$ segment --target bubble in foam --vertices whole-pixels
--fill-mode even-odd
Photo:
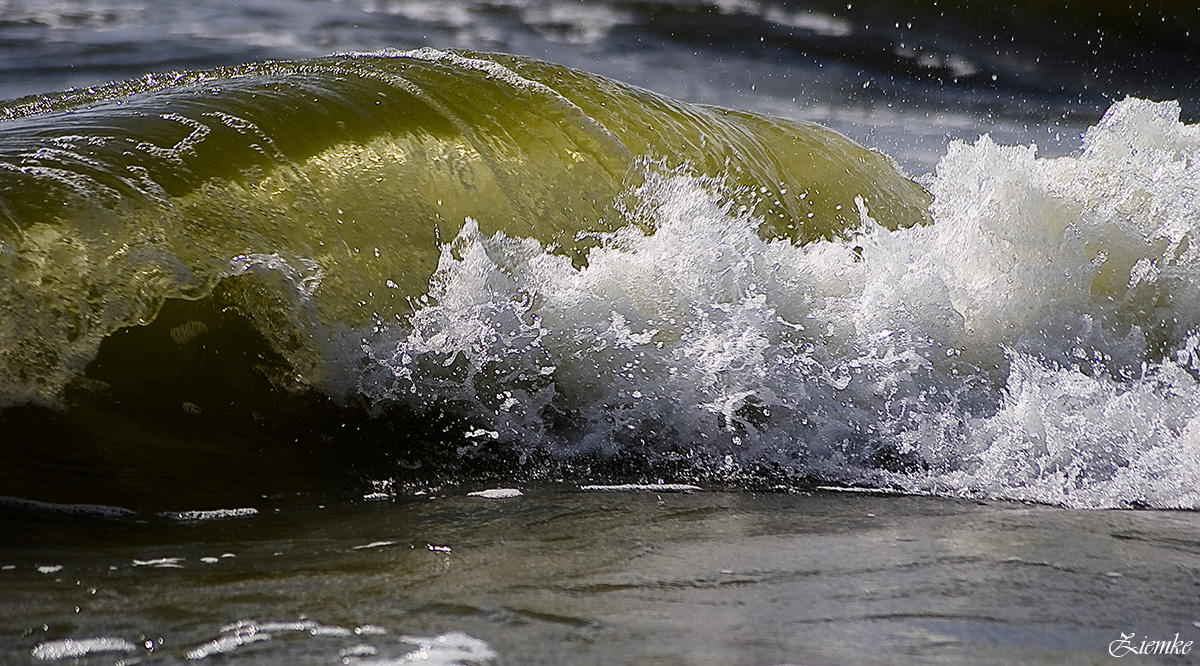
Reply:
[[[56,661],[70,659],[83,659],[91,655],[110,653],[131,653],[137,651],[137,646],[125,639],[112,637],[93,637],[91,638],[69,638],[47,641],[37,644],[32,650],[32,656],[39,661]]]
[[[405,655],[399,663],[420,663],[435,666],[463,666],[490,663],[499,656],[488,643],[463,632],[452,631],[440,635],[428,637],[416,636],[402,636],[401,640],[416,647]]]

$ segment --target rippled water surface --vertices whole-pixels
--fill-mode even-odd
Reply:
[[[7,663],[71,662],[78,653],[88,663],[408,664],[900,664],[1109,663],[1108,644],[1133,631],[1140,640],[1195,636],[1198,522],[1192,513],[1070,511],[1037,506],[823,491],[812,494],[582,490],[550,485],[492,497],[455,491],[373,500],[294,498],[260,503],[256,516],[129,516],[106,521],[6,513],[7,534],[14,540],[0,558]],[[1155,656],[1163,663],[1188,663],[1187,656]]]

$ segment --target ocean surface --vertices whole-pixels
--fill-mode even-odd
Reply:
[[[0,217],[0,661],[6,664],[830,664],[1191,663],[1200,623],[1200,83],[1200,10],[1177,3],[646,1],[198,0],[191,2],[0,0]]]

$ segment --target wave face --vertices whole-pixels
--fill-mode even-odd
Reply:
[[[4,222],[3,307],[15,315],[0,336],[0,402],[53,401],[117,328],[151,321],[167,298],[198,299],[210,295],[219,281],[255,274],[287,284],[271,296],[289,302],[276,325],[263,302],[245,305],[259,328],[311,385],[321,385],[326,340],[335,329],[408,314],[408,300],[423,295],[437,263],[439,238],[451,239],[469,216],[484,230],[534,238],[581,262],[590,237],[630,222],[613,211],[647,159],[729,178],[728,196],[765,219],[764,234],[803,242],[836,235],[857,224],[852,201],[859,195],[894,213],[895,224],[911,225],[924,219],[924,192],[895,173],[888,160],[819,127],[730,111],[689,106],[606,80],[535,61],[423,50],[259,65],[138,80],[86,92],[17,101],[0,113],[0,171]]]
[[[746,484],[849,483],[942,494],[1021,499],[1084,507],[1125,506],[1196,507],[1200,476],[1200,311],[1194,242],[1199,128],[1180,123],[1178,105],[1130,99],[1115,105],[1070,158],[1038,159],[1035,148],[955,143],[923,186],[903,178],[886,159],[818,126],[678,102],[585,73],[513,57],[421,50],[267,64],[157,78],[12,103],[0,128],[2,215],[0,377],[10,485],[31,476],[41,460],[87,467],[105,487],[115,474],[134,486],[155,468],[160,490],[213,472],[258,490],[266,473],[319,473],[330,458],[367,467],[377,480],[418,465],[439,474],[471,461],[585,474]]]

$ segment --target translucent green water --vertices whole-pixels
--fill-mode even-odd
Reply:
[[[484,231],[534,238],[577,258],[595,234],[629,223],[615,213],[622,193],[637,182],[647,161],[724,180],[731,206],[747,206],[764,219],[762,234],[803,242],[841,234],[859,225],[855,197],[865,200],[883,223],[905,227],[924,220],[928,198],[920,187],[898,175],[887,159],[818,126],[684,104],[595,76],[515,57],[421,51],[265,64],[154,77],[98,89],[11,102],[1,129],[5,228],[2,301],[12,318],[0,344],[6,402],[52,401],[94,355],[100,342],[120,327],[151,322],[167,298],[204,299],[227,277],[265,271],[272,274],[251,287],[234,287],[225,299],[243,311],[307,384],[322,384],[322,338],[376,319],[390,322],[411,311],[410,300],[424,294],[437,263],[439,242],[452,240],[468,216]]]
[[[613,80],[529,59],[421,50],[260,64],[162,75],[92,89],[16,100],[5,107],[0,125],[0,304],[7,314],[0,335],[0,418],[12,436],[4,442],[9,494],[132,505],[183,492],[211,504],[227,494],[252,496],[272,488],[321,484],[327,465],[353,469],[377,464],[369,452],[427,458],[456,445],[458,425],[409,426],[404,416],[376,421],[356,384],[364,362],[347,358],[366,330],[404,329],[415,307],[429,304],[430,283],[443,251],[468,222],[483,232],[529,239],[581,266],[607,233],[632,225],[652,231],[657,223],[633,196],[648,174],[665,172],[706,180],[733,214],[756,217],[760,237],[801,244],[853,234],[868,207],[877,222],[896,229],[927,221],[928,194],[896,171],[889,159],[818,125],[678,102]],[[47,493],[37,487],[45,474],[72,479]]]

